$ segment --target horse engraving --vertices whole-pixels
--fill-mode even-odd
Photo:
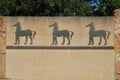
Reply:
[[[104,45],[107,45],[107,40],[110,35],[110,32],[109,31],[101,30],[95,30],[94,23],[89,23],[91,24],[86,25],[86,27],[90,27],[89,36],[89,41],[88,45],[93,45],[94,44],[94,40],[93,37],[99,37],[100,39],[98,45],[101,45],[102,39],[102,37],[105,41]]]
[[[53,27],[54,28],[53,31],[52,36],[53,34],[53,40],[52,45],[57,45],[57,37],[63,37],[63,41],[62,44],[63,46],[65,42],[65,38],[67,38],[68,42],[68,45],[70,45],[70,39],[72,39],[73,33],[72,31],[64,30],[59,30],[58,28],[58,24],[56,22],[50,25],[49,26],[49,27]]]
[[[20,39],[18,38],[23,37],[25,37],[25,41],[24,45],[26,45],[28,40],[28,36],[31,41],[30,45],[34,44],[33,43],[34,35],[35,37],[36,33],[35,31],[31,31],[30,29],[25,30],[21,30],[21,26],[19,22],[18,22],[15,24],[11,26],[16,27],[15,38],[15,43],[13,44],[18,45],[20,44]]]

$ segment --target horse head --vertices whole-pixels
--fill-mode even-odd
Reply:
[[[49,25],[49,27],[53,27],[57,26],[57,22],[52,23],[54,24]]]
[[[20,26],[20,23],[18,21],[17,23],[12,25],[13,27]]]
[[[91,23],[85,26],[86,27],[90,27],[94,26],[94,23],[92,21]]]
[[[15,23],[17,24],[12,25],[12,27],[15,27],[20,30],[21,29],[20,22]]]
[[[54,24],[49,25],[49,27],[53,27],[54,28],[53,31],[58,31],[58,26],[57,22],[52,23]]]

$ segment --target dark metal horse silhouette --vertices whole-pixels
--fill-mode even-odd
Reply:
[[[24,45],[26,45],[28,40],[28,36],[29,37],[31,41],[30,45],[32,45],[34,37],[36,34],[36,32],[34,31],[29,30],[31,29],[25,30],[21,30],[21,26],[19,22],[18,22],[15,24],[11,26],[16,27],[16,31],[15,34],[16,36],[15,41],[15,45],[19,45],[20,44],[20,40],[19,37],[25,37],[26,40],[25,41]]]
[[[72,39],[73,33],[72,31],[64,30],[60,30],[59,31],[58,26],[56,22],[48,26],[50,27],[54,27],[52,35],[53,35],[53,40],[52,45],[57,45],[57,37],[63,37],[63,41],[62,44],[63,46],[65,42],[65,38],[69,39],[68,40],[68,45],[70,45],[70,39]]]
[[[89,41],[88,45],[93,45],[94,43],[93,37],[100,37],[100,41],[99,41],[98,45],[100,45],[102,41],[102,37],[103,37],[105,41],[104,45],[107,45],[107,40],[110,34],[110,32],[109,31],[101,30],[95,30],[94,25],[95,24],[91,23],[87,25],[86,26],[86,27],[90,27],[89,36]],[[107,33],[108,33],[108,34],[107,35]]]

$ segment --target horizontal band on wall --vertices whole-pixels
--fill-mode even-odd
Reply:
[[[45,49],[52,50],[114,50],[114,46],[6,46],[6,49],[36,49],[47,50]]]

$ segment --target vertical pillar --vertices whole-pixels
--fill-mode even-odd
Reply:
[[[5,17],[0,17],[0,80],[10,80],[8,79],[7,79],[5,75],[6,73],[6,21]]]
[[[114,18],[115,32],[115,72],[116,80],[120,80],[120,9],[116,9],[114,12],[115,12],[114,14]]]
[[[115,31],[115,49],[116,53],[120,53],[120,9],[117,9],[113,12],[115,12],[114,15],[114,19]]]

